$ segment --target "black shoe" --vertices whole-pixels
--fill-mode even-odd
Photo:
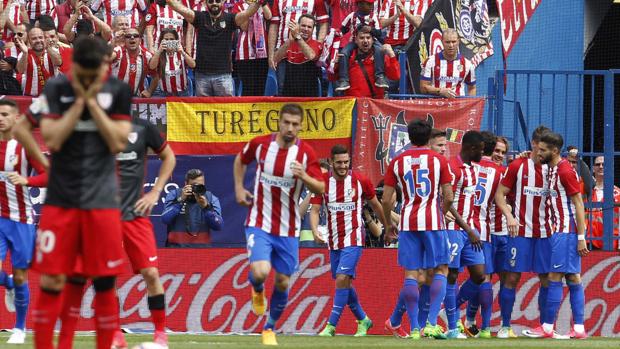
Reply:
[[[336,82],[335,92],[336,91],[344,91],[349,89],[350,88],[350,84],[348,79],[341,79]]]
[[[469,337],[474,337],[479,333],[479,329],[478,329],[476,324],[474,324],[468,328],[465,328],[465,334]]]
[[[380,75],[376,77],[375,82],[375,86],[381,88],[385,89],[389,88],[389,84],[388,81],[384,75]]]

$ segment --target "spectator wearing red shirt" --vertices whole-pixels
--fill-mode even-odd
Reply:
[[[2,30],[0,39],[6,42],[10,42],[12,39],[15,26],[25,22],[25,23],[29,23],[28,15],[25,8],[25,4],[15,0],[2,0],[0,3],[1,6],[0,11],[0,30]]]
[[[129,84],[133,96],[142,97],[146,98],[151,97],[159,82],[159,76],[149,69],[149,63],[153,55],[141,46],[141,36],[136,28],[130,28],[125,31],[125,44],[122,46],[117,46],[112,53],[112,75]],[[147,75],[152,75],[153,77],[148,89],[145,83]]]
[[[320,71],[316,63],[320,55],[322,48],[322,44],[312,38],[316,20],[312,15],[304,14],[299,19],[298,23],[290,21],[288,25],[290,38],[274,53],[274,61],[278,62],[286,57],[286,64],[284,81],[282,95],[293,97],[317,97]]]
[[[599,156],[595,158],[593,165],[593,170],[596,181],[592,191],[591,200],[593,202],[603,202],[604,198],[604,164],[605,160],[603,156]],[[591,209],[591,217],[588,211],[586,217],[589,221],[586,222],[586,227],[588,230],[588,237],[602,238],[604,234],[603,229],[603,213],[600,208]],[[614,207],[613,233],[616,237],[620,235],[620,207]],[[614,185],[613,195],[615,204],[620,204],[620,188]],[[603,240],[590,240],[594,249],[603,249]],[[619,240],[614,240],[613,249],[618,251],[619,247]]]
[[[59,71],[65,75],[69,75],[72,63],[72,57],[73,51],[72,47],[59,41],[59,36],[53,21],[51,17],[47,16],[41,16],[39,19],[39,25],[40,29],[44,32],[44,36],[48,46],[57,51],[60,55],[62,59],[62,65],[58,67]]]
[[[78,3],[76,10],[74,10],[69,19],[65,23],[63,27],[61,27],[68,43],[73,42],[77,36],[77,23],[81,20],[90,22],[95,32],[100,32],[103,39],[107,41],[110,41],[112,37],[112,32],[110,27],[96,16],[95,17],[89,7],[83,3]]]
[[[145,17],[146,27],[146,49],[154,53],[157,49],[157,43],[161,43],[161,33],[164,28],[173,28],[182,39],[184,36],[184,19],[182,15],[172,9],[172,7],[166,5],[165,0],[158,0],[151,4]]]
[[[28,31],[28,39],[30,43],[30,48],[25,44],[23,40],[16,38],[15,42],[21,51],[17,64],[17,72],[24,75],[22,79],[22,84],[24,95],[33,96],[38,96],[42,91],[46,81],[55,75],[58,67],[62,65],[62,59],[58,51],[47,45],[43,31],[39,28],[33,28]]]
[[[385,94],[385,88],[379,87],[375,84],[375,70],[374,57],[376,48],[374,44],[375,39],[372,34],[372,28],[369,26],[362,26],[356,32],[354,38],[357,48],[353,51],[349,60],[349,70],[350,88],[345,91],[346,96],[384,98]],[[400,67],[397,56],[389,44],[385,44],[380,48],[384,55],[385,73],[390,80],[400,80]]]
[[[178,32],[171,28],[166,28],[161,31],[161,39],[158,50],[154,54],[149,63],[149,68],[154,71],[158,71],[160,78],[160,83],[159,88],[163,96],[189,96],[188,79],[186,71],[186,67],[195,68],[196,62],[182,46]]]
[[[124,35],[126,30],[131,27],[129,17],[118,16],[113,19],[112,24],[112,38],[110,42],[112,47],[123,46],[125,41]]]

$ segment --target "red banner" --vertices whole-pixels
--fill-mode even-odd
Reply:
[[[508,57],[518,38],[523,31],[527,23],[534,13],[540,3],[540,0],[526,1],[502,0],[497,0],[497,5],[501,22],[501,28],[502,42],[504,57]]]
[[[220,333],[259,332],[265,320],[252,314],[250,308],[250,287],[247,281],[248,263],[245,249],[160,249],[159,253],[161,277],[166,291],[167,311],[167,327],[174,331]],[[328,251],[321,249],[301,249],[299,272],[292,277],[288,306],[276,327],[286,333],[315,333],[324,327],[331,311],[334,283],[331,278]],[[617,253],[595,252],[584,258],[582,279],[586,294],[585,326],[591,336],[620,336],[620,297],[616,296],[620,285],[620,257]],[[396,265],[396,249],[366,249],[361,259],[354,283],[364,310],[375,323],[370,334],[382,334],[383,322],[390,316],[402,285],[403,271]],[[145,286],[141,276],[125,274],[118,281],[122,326],[137,329],[151,328]],[[533,274],[524,274],[519,287],[513,313],[513,323],[516,331],[538,325],[538,277]],[[93,287],[86,292],[82,305],[82,316],[88,321],[80,321],[79,330],[93,330]],[[570,303],[567,293],[561,304],[557,325],[560,333],[567,333],[571,318]],[[350,310],[345,310],[338,326],[338,333],[351,334],[355,332],[356,324]],[[0,328],[13,328],[14,314],[8,314],[2,305],[0,311]],[[38,276],[31,272],[30,281],[33,305],[38,296]],[[492,320],[493,330],[497,331],[500,321],[499,304],[495,298]],[[272,276],[266,286],[267,296],[271,294]],[[494,277],[494,292],[496,297],[500,284]],[[30,317],[27,324],[30,329],[33,323]]]
[[[382,179],[389,161],[407,148],[409,143],[406,124],[411,120],[417,118],[424,118],[430,121],[435,127],[446,131],[448,144],[446,156],[452,156],[458,154],[462,137],[467,130],[474,129],[479,130],[485,103],[484,98],[459,98],[452,99],[379,100],[369,99],[358,99],[357,107],[358,111],[353,160],[354,168],[366,174],[375,184]]]

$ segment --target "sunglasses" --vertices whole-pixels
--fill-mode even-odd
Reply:
[[[129,39],[133,39],[138,38],[141,36],[138,34],[126,34],[125,33],[124,38]]]
[[[20,37],[24,36],[25,33],[20,32],[18,32],[16,33],[14,34]]]
[[[216,3],[220,3],[224,0],[208,0],[207,2],[210,4]]]

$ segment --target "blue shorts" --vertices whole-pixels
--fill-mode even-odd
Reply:
[[[454,269],[459,269],[466,266],[477,265],[481,265],[485,264],[483,251],[476,251],[471,244],[466,232],[461,230],[447,230],[447,234],[450,245],[449,247],[450,251],[450,259],[449,268]]]
[[[495,259],[494,250],[493,252],[494,247],[492,243],[484,241],[483,242],[483,251],[485,263],[485,274],[489,275],[495,273]]]
[[[550,271],[550,260],[551,249],[550,238],[537,238],[515,237],[508,237],[508,241],[506,247],[506,257],[504,267],[506,271],[513,272],[533,272],[539,274],[544,274]]]
[[[449,264],[450,258],[447,234],[443,229],[438,231],[403,231],[399,233],[398,256],[398,263],[407,270],[430,269],[434,268],[440,265],[445,265]]]
[[[581,273],[581,257],[578,253],[577,248],[578,242],[576,233],[554,233],[550,239],[551,241],[551,267],[550,271],[555,273],[576,274]]]
[[[493,273],[499,273],[505,271],[504,266],[506,256],[508,237],[507,235],[491,235],[491,243],[493,247]]]
[[[299,261],[299,240],[295,237],[282,237],[273,235],[258,228],[252,227],[246,227],[245,232],[247,244],[248,256],[251,263],[259,261],[269,261],[277,272],[286,275],[290,276],[297,270]]]
[[[11,260],[13,268],[22,269],[28,269],[32,259],[35,244],[36,230],[34,225],[14,221],[4,218],[0,218],[0,260],[2,261],[6,258],[7,251],[11,251]]]
[[[355,278],[356,273],[356,267],[361,257],[362,253],[362,247],[358,246],[352,246],[350,247],[346,247],[342,249],[336,250],[330,250],[330,258],[332,278],[335,279],[337,274],[342,274],[352,276],[350,277]]]

